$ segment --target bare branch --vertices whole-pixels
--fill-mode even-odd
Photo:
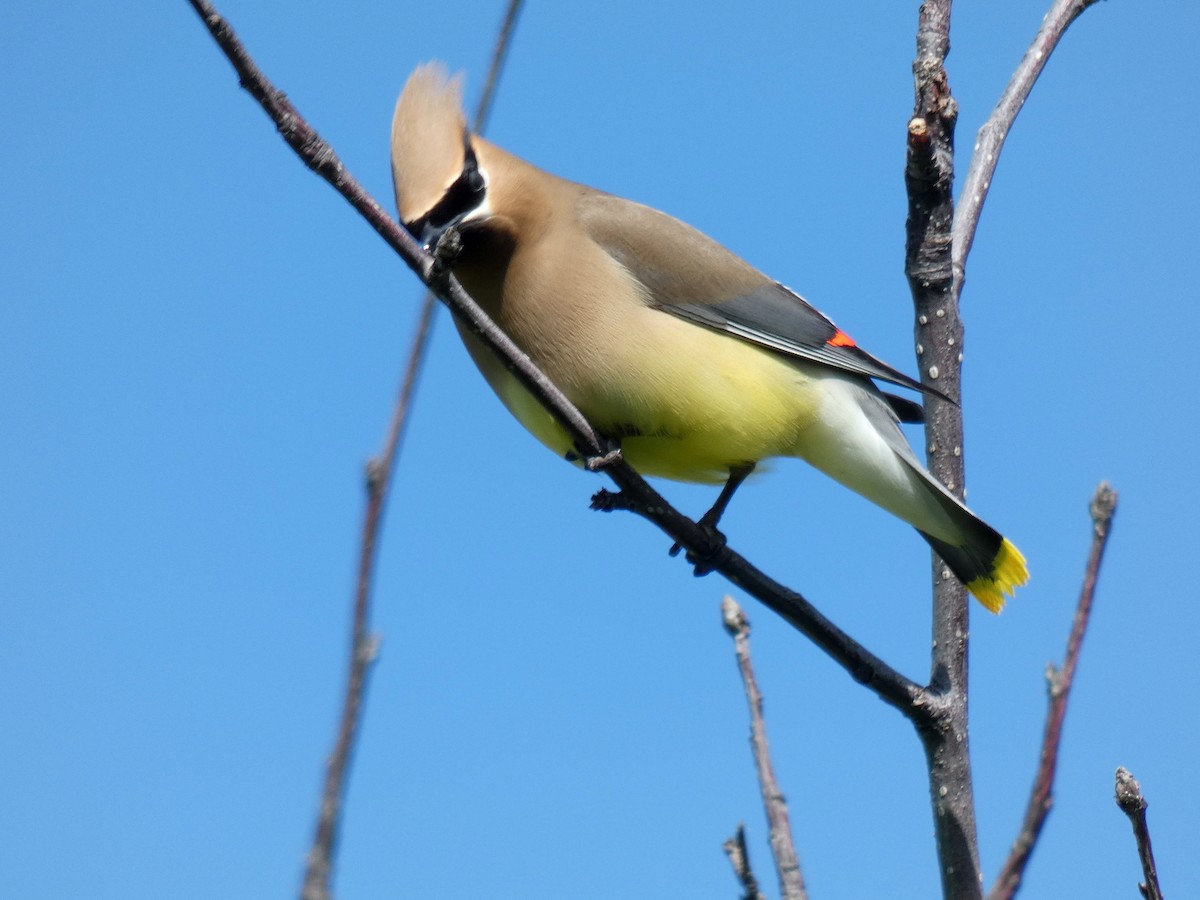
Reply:
[[[1139,884],[1139,889],[1145,900],[1163,900],[1152,850],[1146,815],[1148,804],[1142,793],[1140,785],[1126,768],[1120,767],[1116,770],[1115,783],[1115,796],[1117,804],[1130,820],[1134,833],[1145,879],[1144,883]]]
[[[922,380],[956,400],[960,397],[962,326],[952,279],[951,244],[954,131],[958,107],[950,92],[944,63],[949,50],[950,0],[925,0],[920,7],[914,65],[915,104],[909,124],[905,181],[909,200],[906,230],[906,271],[915,307],[917,360]],[[926,755],[943,896],[971,900],[982,896],[967,724],[968,609],[965,589],[933,555],[933,643],[930,689],[942,702],[940,716],[917,729]],[[955,403],[926,397],[926,446],[929,471],[957,495],[963,495],[963,437],[961,408]]]
[[[495,94],[511,42],[513,33],[518,15],[523,5],[523,0],[510,0],[495,43],[489,68],[478,103],[473,124],[473,131],[482,134],[489,118]]]
[[[1066,709],[1083,641],[1089,622],[1098,575],[1117,505],[1117,495],[1107,483],[1101,481],[1090,504],[1092,524],[1092,540],[1088,559],[1061,670],[1048,666],[1049,705],[1040,755],[1039,767],[1021,829],[987,900],[1010,900],[1020,887],[1024,872],[1053,803],[1052,793]]]
[[[419,373],[435,307],[428,303],[423,306],[383,452],[367,463],[366,482],[368,498],[364,516],[354,608],[349,672],[336,744],[327,764],[326,777],[313,841],[308,854],[301,895],[304,900],[325,900],[329,897],[333,858],[346,777],[356,741],[362,701],[370,663],[374,660],[377,641],[367,635],[376,546],[395,459],[407,420],[407,414]]]
[[[917,356],[922,378],[956,399],[960,398],[963,329],[958,309],[966,260],[1003,140],[1053,47],[1067,26],[1092,0],[1057,0],[1023,62],[980,135],[963,194],[964,207],[955,212],[952,196],[954,137],[957,109],[947,82],[943,59],[949,50],[950,0],[926,0],[920,11],[917,59],[914,66],[917,98],[909,128],[909,149],[906,176],[910,196],[906,269],[915,303]],[[934,557],[933,662],[930,687],[945,697],[950,714],[937,727],[921,732],[929,765],[944,894],[948,897],[980,897],[981,886],[967,731],[968,645],[969,626],[966,593]],[[935,399],[927,399],[927,454],[930,471],[961,497],[964,490],[964,447],[961,408]]]
[[[378,641],[367,634],[377,542],[395,463],[408,419],[408,412],[423,363],[436,307],[433,294],[427,293],[421,309],[408,360],[384,448],[366,467],[367,506],[364,515],[358,572],[352,618],[352,635],[345,695],[334,749],[327,762],[326,775],[313,841],[309,851],[301,892],[302,900],[325,900],[329,897],[334,854],[346,781],[357,738],[363,700],[370,664],[375,659]],[[491,65],[476,117],[476,129],[480,128],[488,113],[521,0],[511,0],[494,51]]]
[[[743,889],[742,900],[766,900],[763,894],[759,891],[757,881],[751,869],[746,842],[744,825],[739,824],[736,834],[724,842],[723,848],[734,870],[735,876]]]
[[[618,495],[601,490],[593,500],[593,505],[602,509],[620,508],[630,510],[652,522],[688,550],[691,557],[704,560],[710,570],[719,572],[736,586],[753,596],[804,634],[846,670],[854,680],[864,685],[915,722],[926,722],[940,713],[939,700],[921,686],[902,675],[835,625],[801,595],[772,579],[714,536],[710,529],[703,528],[674,509],[622,460],[604,469],[622,490]]]
[[[1097,0],[1055,0],[1031,44],[992,113],[978,132],[973,155],[953,223],[953,264],[957,295],[961,290],[965,274],[965,263],[971,249],[984,202],[991,185],[1001,151],[1014,122],[1053,51],[1070,24]]]
[[[1042,28],[980,137],[964,191],[964,207],[955,213],[953,198],[954,130],[958,112],[943,65],[949,49],[950,0],[925,0],[920,9],[914,70],[916,104],[909,124],[906,178],[909,200],[905,267],[915,304],[917,358],[922,380],[955,399],[960,398],[963,330],[958,308],[965,261],[1003,140],[1046,60],[1067,25],[1094,0],[1056,0]],[[942,698],[947,714],[932,728],[919,729],[928,759],[944,894],[948,897],[978,897],[981,890],[967,726],[968,642],[969,626],[966,593],[934,555],[933,657],[930,689]],[[965,489],[961,407],[927,397],[927,457],[930,471],[960,497]]]
[[[769,578],[704,528],[676,511],[603,440],[566,397],[490,319],[454,278],[414,241],[382,208],[349,173],[333,151],[257,68],[232,30],[208,0],[189,0],[239,75],[243,86],[264,107],[284,138],[306,165],[329,182],[470,329],[485,341],[521,383],[566,429],[589,468],[607,473],[622,491],[616,495],[601,491],[596,500],[601,507],[630,509],[652,522],[697,559],[712,560],[711,568],[762,602],[814,641],[854,678],[917,723],[926,723],[939,714],[940,702],[920,685],[900,674],[824,617],[804,597]]]
[[[909,202],[906,248],[906,269],[916,313],[917,359],[922,381],[957,399],[960,395],[962,326],[952,286],[950,263],[950,229],[952,218],[953,141],[957,110],[944,70],[944,54],[948,51],[949,0],[927,0],[922,4],[918,34],[918,54],[913,66],[917,89],[916,107],[909,123],[906,180]],[[948,693],[965,687],[966,679],[966,592],[935,557],[934,574],[935,595],[934,652],[930,686]],[[927,459],[930,471],[960,498],[963,494],[962,418],[960,406],[927,395]]]
[[[769,839],[783,900],[807,900],[807,894],[790,826],[786,802],[776,780],[770,755],[762,709],[762,697],[757,686],[750,657],[749,642],[750,627],[747,617],[733,598],[726,595],[721,607],[724,626],[734,639],[736,656],[745,691],[751,719],[751,744],[762,797],[769,827]]]

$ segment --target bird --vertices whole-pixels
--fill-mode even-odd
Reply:
[[[462,110],[462,76],[451,77],[443,64],[431,61],[414,69],[397,100],[390,136],[393,179],[401,225],[429,251],[453,234],[452,272],[469,294],[641,475],[724,486],[715,505],[700,521],[713,529],[737,487],[763,461],[778,457],[799,458],[914,527],[982,605],[994,613],[1029,578],[1025,559],[1015,545],[971,511],[925,469],[906,440],[899,423],[923,420],[920,403],[880,390],[875,380],[951,400],[869,354],[807,301],[696,229],[661,211],[552,175],[470,131]],[[530,433],[562,458],[580,461],[569,434],[468,327],[456,323],[468,353],[501,402]]]

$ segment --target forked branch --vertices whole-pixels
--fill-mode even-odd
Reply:
[[[955,399],[960,398],[963,331],[959,310],[964,266],[1005,135],[1067,25],[1094,0],[1057,0],[980,136],[969,171],[962,202],[956,213],[953,199],[954,139],[957,111],[944,66],[949,46],[951,0],[925,0],[920,7],[914,68],[915,105],[908,127],[906,184],[909,200],[905,266],[915,306],[917,358],[922,380]],[[981,897],[980,875],[967,727],[968,616],[965,592],[934,557],[933,651],[930,690],[943,700],[945,712],[928,728],[918,728],[926,751],[944,896],[959,898]],[[964,451],[961,406],[927,397],[927,459],[930,471],[961,498],[964,490]]]

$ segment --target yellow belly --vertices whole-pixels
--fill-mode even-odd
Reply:
[[[630,339],[620,347],[572,361],[571,367],[547,365],[546,372],[599,431],[619,441],[624,456],[641,474],[685,481],[720,484],[727,477],[730,467],[790,453],[817,415],[821,396],[804,368],[741,340],[691,324],[663,312],[646,309],[636,327],[623,331]],[[506,407],[535,437],[560,456],[571,456],[572,444],[565,431],[471,333],[460,331],[471,355]]]

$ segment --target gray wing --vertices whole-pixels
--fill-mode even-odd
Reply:
[[[885,381],[950,400],[945,394],[910,377],[864,351],[835,324],[796,293],[774,281],[702,233],[659,211],[613,196],[585,189],[579,200],[580,220],[587,233],[645,287],[649,304],[662,311],[792,357],[820,363],[842,371]],[[913,421],[913,405],[900,400],[900,409],[889,402],[903,421]]]

